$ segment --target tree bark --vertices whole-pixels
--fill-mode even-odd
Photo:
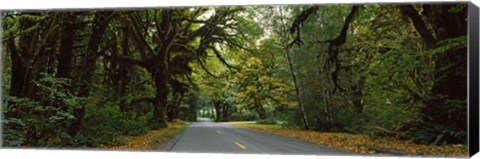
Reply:
[[[156,96],[153,102],[154,107],[153,116],[151,120],[150,126],[154,129],[157,129],[167,127],[166,121],[165,119],[165,115],[167,103],[167,99],[168,93],[166,69],[164,67],[160,66],[158,70],[159,71],[154,71],[154,73],[152,73],[152,78],[153,78],[155,82],[156,92]],[[153,70],[157,70],[154,67]]]
[[[93,73],[95,72],[96,64],[97,59],[100,54],[99,51],[99,46],[102,39],[104,33],[109,23],[108,18],[113,12],[96,12],[93,22],[92,27],[90,34],[91,35],[88,41],[86,52],[82,58],[81,69],[79,75],[78,81],[76,81],[78,89],[77,94],[80,98],[81,97],[87,98],[90,93],[90,89]],[[69,134],[73,136],[74,135],[79,132],[82,128],[83,119],[85,114],[85,107],[83,104],[81,107],[74,110],[74,114],[75,118],[72,122],[71,126],[69,130]]]
[[[33,80],[32,81],[31,69],[29,69],[30,64],[30,60],[32,60],[34,51],[33,47],[32,42],[37,40],[37,36],[33,36],[36,34],[35,31],[31,31],[35,33],[25,33],[19,36],[18,48],[14,41],[14,35],[15,34],[11,33],[7,43],[10,54],[12,65],[12,76],[10,92],[10,96],[25,97],[33,97],[27,93],[31,88]],[[25,30],[38,24],[36,24],[31,21],[25,19],[20,21],[20,30]]]
[[[450,50],[438,56],[435,60],[435,72],[434,77],[435,81],[432,88],[431,93],[432,98],[428,101],[427,105],[422,111],[432,123],[444,124],[452,127],[456,132],[467,131],[467,74],[467,46],[454,50]],[[456,5],[438,4],[436,5],[424,5],[426,15],[433,25],[434,31],[438,41],[442,41],[451,38],[467,35],[467,11],[466,7],[461,11],[457,13],[450,12],[449,9]],[[448,135],[443,138],[450,143],[466,143],[467,136],[457,137]],[[449,102],[461,101],[461,103],[451,103]]]
[[[120,85],[120,93],[119,91],[120,96],[120,100],[119,107],[122,112],[126,112],[127,110],[127,104],[125,96],[127,87],[127,85],[130,81],[128,67],[130,67],[130,65],[126,63],[120,63],[120,67],[119,70],[121,82]],[[122,40],[121,44],[122,50],[122,54],[125,58],[126,57],[129,55],[129,36],[128,38],[129,32],[129,28],[128,26],[123,28]]]
[[[307,130],[310,130],[310,127],[305,109],[302,101],[300,96],[300,92],[298,84],[296,75],[295,74],[289,51],[290,50],[286,49],[286,57],[289,65],[290,73],[292,77],[295,89],[295,91],[296,95],[295,95],[299,106],[302,114],[304,124],[304,128]]]
[[[229,119],[229,111],[230,105],[227,103],[226,102],[223,106],[223,114],[222,112],[223,116],[223,120],[222,118],[223,121],[228,121]]]
[[[214,100],[214,105],[216,116],[215,120],[218,122],[219,121],[220,121],[222,115],[221,108],[221,104],[222,106],[221,100],[216,100],[215,102]]]
[[[325,119],[326,123],[326,127],[327,131],[330,131],[332,126],[331,112],[330,103],[330,93],[327,89],[326,91],[326,93],[323,97],[324,107]]]
[[[183,93],[178,93],[178,92],[174,94],[173,100],[169,106],[167,114],[167,117],[170,122],[173,122],[176,117],[177,119],[177,116],[179,112],[179,107],[183,98]]]
[[[407,15],[412,21],[417,31],[421,36],[427,47],[430,49],[434,48],[437,41],[432,35],[428,29],[427,28],[425,23],[422,19],[421,17],[416,10],[412,5],[402,5],[404,6],[400,6],[400,8],[403,14]]]
[[[351,88],[352,88],[352,103],[354,107],[354,109],[357,114],[358,115],[362,116],[363,112],[363,110],[364,106],[362,102],[363,92],[362,90],[364,89],[365,81],[366,76],[362,76],[359,82],[354,84]]]
[[[57,77],[64,78],[70,78],[71,74],[73,53],[73,49],[76,26],[76,15],[73,13],[66,13],[62,16],[64,16],[62,24],[61,35],[59,54],[58,60],[57,71]]]
[[[450,129],[458,132],[462,131],[467,132],[466,100],[467,96],[467,52],[466,46],[459,49],[453,50],[449,50],[444,53],[438,55],[435,59],[435,65],[434,82],[430,94],[431,97],[422,111],[424,121],[430,124],[434,123],[450,127]],[[462,36],[466,36],[467,30],[467,11],[466,7],[458,12],[453,12],[449,10],[457,5],[455,4],[435,4],[431,5],[423,5],[424,13],[432,26],[436,39],[434,39],[432,34],[426,29],[424,20],[420,19],[417,11],[410,5],[401,7],[403,13],[409,17],[413,22],[417,30],[430,50],[437,47],[435,42]],[[450,143],[466,143],[466,136],[459,137],[455,137],[447,134],[444,139]],[[451,103],[456,101],[461,101],[458,103]]]
[[[310,127],[303,103],[300,96],[300,92],[299,88],[292,61],[290,55],[289,50],[289,46],[288,42],[289,40],[288,31],[286,27],[286,23],[285,23],[283,18],[281,18],[282,28],[283,26],[281,34],[283,34],[285,46],[284,45],[285,57],[287,59],[289,66],[290,73],[294,84],[295,91],[295,95],[296,99],[301,111],[303,119],[304,127],[306,130],[310,130]],[[291,32],[297,32],[297,38],[298,42],[301,42],[300,38],[300,34],[299,25],[304,22],[303,21],[307,19],[307,17],[317,11],[317,7],[312,7],[307,10],[307,11],[303,13],[296,19],[294,23],[294,27],[291,28]],[[280,13],[281,17],[283,17],[282,12],[280,9]]]
[[[255,98],[254,101],[255,106],[255,110],[256,110],[258,114],[260,119],[262,120],[267,118],[265,109],[264,108],[261,104],[259,100]]]
[[[10,93],[9,91],[10,96],[13,96],[22,97],[22,91],[24,86],[23,82],[25,77],[26,71],[25,65],[21,57],[20,56],[13,38],[13,33],[10,33],[10,37],[7,41],[7,49],[8,49],[10,53],[11,65],[12,71],[11,69],[12,75],[11,79],[12,78],[10,86]]]

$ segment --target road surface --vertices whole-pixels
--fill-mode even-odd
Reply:
[[[319,145],[290,138],[270,135],[232,126],[227,124],[215,123],[210,120],[202,117],[198,122],[193,123],[180,135],[164,144],[159,148],[163,151],[180,152],[209,153],[236,153],[259,154],[293,154],[316,155],[356,155],[352,153],[325,147]]]

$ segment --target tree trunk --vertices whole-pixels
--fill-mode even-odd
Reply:
[[[330,100],[330,93],[327,89],[326,93],[327,94],[323,96],[324,108],[325,117],[326,125],[326,130],[329,131],[331,130],[332,124],[331,117]]]
[[[267,118],[265,109],[264,109],[259,100],[255,98],[254,101],[255,106],[255,110],[256,110],[258,114],[260,119],[265,119]]]
[[[365,81],[365,76],[362,76],[359,82],[354,84],[352,87],[353,92],[352,95],[352,103],[354,107],[354,109],[357,114],[358,115],[362,116],[363,114],[363,110],[364,106],[362,102],[363,93],[362,90],[364,89]]]
[[[62,78],[70,78],[71,75],[70,75],[72,67],[73,49],[74,41],[76,26],[76,17],[74,13],[66,13],[62,16],[64,16],[62,24],[61,35],[59,54],[58,58],[57,73],[57,77]]]
[[[99,45],[102,40],[103,35],[107,27],[109,22],[107,17],[111,15],[111,12],[97,12],[93,21],[90,37],[88,41],[87,48],[82,60],[78,81],[76,81],[78,90],[77,95],[81,97],[87,98],[90,93],[91,80],[96,67],[96,62],[99,55]],[[77,133],[82,129],[82,125],[85,112],[85,105],[82,105],[81,107],[74,110],[74,114],[75,118],[72,122],[69,132],[69,134],[73,136]]]
[[[216,116],[215,120],[218,122],[219,121],[220,121],[222,115],[221,108],[221,104],[222,106],[221,101],[222,100],[216,100],[215,102],[214,100],[214,105]]]
[[[297,78],[294,71],[293,65],[291,59],[290,54],[288,49],[286,49],[286,55],[290,70],[290,73],[292,77],[295,89],[296,97],[297,101],[301,111],[303,119],[304,124],[304,128],[307,130],[310,130],[310,127],[303,103],[300,96],[300,92],[297,80]]]
[[[288,44],[289,40],[289,35],[287,27],[286,29],[286,24],[284,21],[283,17],[282,8],[278,8],[280,9],[281,20],[282,26],[282,30],[280,34],[284,35],[283,36],[285,47],[284,45],[285,56],[288,62],[289,66],[290,74],[291,74],[294,85],[295,91],[295,95],[296,99],[301,111],[303,119],[304,127],[306,130],[310,130],[310,126],[308,120],[303,103],[300,96],[300,92],[297,80],[293,66],[293,64],[290,56]],[[314,9],[310,11],[315,13],[316,9],[317,8],[313,8]]]
[[[11,76],[10,93],[9,91],[10,96],[24,97],[23,96],[21,92],[22,92],[24,86],[23,82],[26,75],[26,67],[22,59],[21,59],[13,38],[9,38],[7,41],[7,49],[8,49],[10,53],[11,65]],[[10,33],[10,37],[13,37],[13,33]]]
[[[184,98],[184,93],[180,93],[178,100],[176,100],[174,113],[174,117],[175,119],[178,115],[180,110],[180,106],[182,102],[182,101]]]
[[[120,101],[119,106],[121,111],[123,112],[127,111],[127,103],[125,97],[124,97],[126,93],[127,85],[129,83],[130,79],[128,74],[129,74],[128,68],[126,67],[131,67],[124,63],[120,63],[120,75],[121,79],[120,92]],[[129,54],[129,27],[125,27],[124,29],[123,27],[122,42],[121,44],[122,48],[122,55],[124,56],[128,56]]]
[[[434,82],[430,94],[431,97],[422,111],[424,116],[423,118],[425,122],[431,124],[435,123],[449,127],[456,132],[467,131],[467,118],[466,114],[467,108],[466,104],[467,90],[467,52],[466,46],[455,50],[450,50],[437,56],[435,60],[435,67]],[[410,5],[401,7],[402,12],[412,20],[417,30],[429,49],[437,47],[436,42],[461,36],[466,36],[467,28],[467,12],[466,3],[464,8],[457,12],[449,11],[457,4],[436,4],[432,5],[423,5],[424,13],[432,26],[436,39],[434,39],[432,34],[426,29],[425,22],[419,18],[418,12]],[[466,143],[466,136],[456,137],[449,135],[442,138],[451,143]]]
[[[126,67],[125,64],[121,64],[120,69],[120,75],[121,79],[120,84],[120,89],[119,93],[120,99],[119,105],[120,111],[125,112],[127,111],[127,104],[125,96],[127,87],[128,79],[127,71],[125,67]]]
[[[166,121],[165,119],[165,115],[167,103],[167,99],[168,93],[166,69],[161,69],[164,67],[156,67],[160,69],[154,73],[152,73],[152,78],[154,79],[156,88],[156,96],[153,102],[154,107],[153,116],[151,120],[150,125],[153,129],[157,129],[167,127]],[[157,70],[154,67],[153,70]]]
[[[228,121],[229,119],[229,111],[230,105],[227,103],[225,103],[223,107],[223,121]]]
[[[197,117],[197,113],[196,109],[197,109],[196,107],[192,105],[192,103],[190,103],[191,105],[189,107],[188,112],[189,110],[188,116],[188,120],[191,121],[196,121]]]
[[[41,73],[47,73],[53,70],[52,60],[55,60],[56,42],[56,37],[58,34],[53,27],[57,18],[56,14],[51,13],[47,18],[40,20],[34,20],[26,18],[19,18],[19,30],[24,30],[31,29],[31,31],[20,34],[18,41],[18,47],[15,41],[14,35],[12,32],[7,42],[7,47],[10,53],[12,68],[12,77],[10,95],[20,97],[27,97],[35,100],[35,98],[38,87],[33,83],[41,78]],[[28,15],[35,15],[42,16],[42,13],[28,13]],[[40,28],[49,28],[47,29],[38,29]]]
[[[422,111],[431,122],[451,126],[451,128],[457,132],[463,131],[467,131],[467,74],[467,47],[466,45],[460,49],[447,51],[447,52],[440,55],[435,59],[435,71],[434,78],[436,80],[431,91],[433,98],[429,100],[426,107]],[[438,5],[425,5],[424,7],[426,15],[433,25],[434,31],[438,41],[442,41],[451,38],[462,36],[466,36],[467,30],[467,9],[466,7],[461,11],[457,13],[452,13],[449,10],[456,5],[436,4]],[[466,136],[456,137],[454,136],[448,135],[443,138],[450,143],[467,143]],[[455,101],[459,101],[459,103],[454,103]]]
[[[169,106],[167,114],[168,121],[173,122],[176,117],[177,119],[177,115],[179,112],[179,107],[183,98],[183,93],[175,93],[174,98],[173,96],[173,101]]]
[[[11,33],[7,43],[7,46],[10,52],[11,61],[12,69],[12,75],[10,91],[10,96],[25,97],[31,97],[33,96],[27,92],[32,92],[30,90],[33,85],[32,73],[30,67],[33,63],[30,62],[33,58],[35,50],[33,43],[38,40],[38,35],[36,31],[32,31],[31,33],[25,33],[20,35],[18,42],[18,48],[16,45],[14,39],[14,35],[15,34]],[[20,20],[20,30],[25,30],[39,24],[36,24],[28,19]]]

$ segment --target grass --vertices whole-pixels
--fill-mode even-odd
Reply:
[[[386,137],[382,138],[379,137],[373,138],[366,135],[335,132],[320,132],[301,130],[295,130],[284,128],[280,125],[266,125],[254,123],[229,123],[232,125],[257,131],[274,135],[290,137],[338,149],[365,154],[394,155],[425,156],[439,156],[462,157],[468,157],[468,151],[465,145],[452,145],[442,146],[418,144],[414,143],[411,141],[400,140],[393,138]]]
[[[124,145],[107,148],[110,150],[141,150],[145,151],[154,149],[157,146],[174,137],[184,131],[186,127],[190,124],[189,123],[185,123],[176,122],[172,123],[168,123],[168,127],[166,128],[151,131],[144,135],[140,136],[134,136],[128,137],[128,143]]]

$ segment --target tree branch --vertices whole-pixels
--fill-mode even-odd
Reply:
[[[359,6],[352,6],[351,10],[349,14],[346,18],[343,26],[341,32],[338,37],[331,42],[331,44],[339,46],[340,45],[344,44],[346,41],[346,39],[347,31],[353,19],[353,18],[357,12],[359,8]]]
[[[431,49],[435,47],[437,41],[430,32],[426,26],[424,22],[416,10],[412,5],[401,5],[400,8],[403,14],[407,15],[412,21],[417,31],[421,36],[426,45],[429,49]]]
[[[294,45],[295,44],[299,44],[299,45],[303,44],[303,43],[300,37],[300,28],[307,19],[313,14],[318,10],[318,6],[313,6],[301,12],[294,21],[291,28],[290,27],[290,32],[291,34],[295,34],[296,32],[296,35],[294,39],[288,46],[290,47]]]
[[[233,69],[238,69],[238,68],[237,66],[233,66],[226,62],[225,58],[223,58],[223,57],[218,50],[213,47],[210,47],[211,49],[215,54],[218,59],[226,66],[230,69],[235,68]]]
[[[217,78],[219,78],[213,74],[208,70],[200,59],[198,59],[196,60],[200,63],[199,64],[203,70],[205,70],[206,73],[212,77]]]
[[[146,49],[148,49],[146,50],[152,54],[150,55],[155,55],[155,52],[150,46],[140,32],[140,27],[138,24],[138,19],[135,17],[130,16],[133,22],[133,24],[131,24],[132,28],[133,40],[136,45],[139,49],[140,54],[142,58],[142,59],[146,59],[147,57],[145,50]]]
[[[340,33],[337,37],[329,42],[330,44],[328,49],[329,55],[329,57],[327,61],[329,61],[335,64],[335,68],[334,72],[331,73],[331,77],[334,84],[334,88],[333,92],[334,92],[338,89],[342,91],[343,90],[345,90],[339,86],[338,79],[338,74],[341,68],[341,66],[338,60],[338,56],[339,52],[338,47],[346,42],[347,31],[350,25],[360,6],[352,6],[351,10],[349,14],[346,18],[344,24]]]

